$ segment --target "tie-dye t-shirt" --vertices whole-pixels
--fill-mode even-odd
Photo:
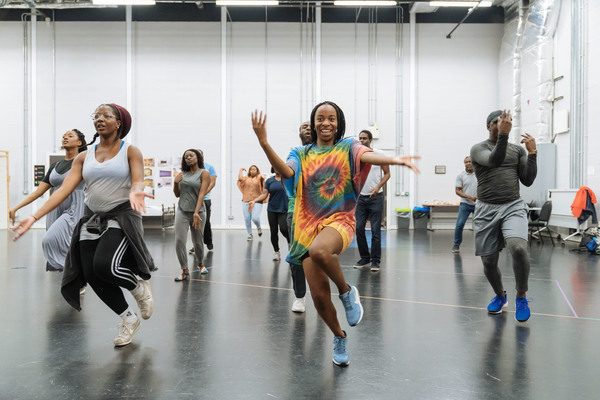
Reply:
[[[362,154],[372,149],[362,145],[355,139],[349,138],[340,141],[332,146],[323,146],[309,145],[292,149],[286,163],[294,170],[294,176],[285,180],[285,184],[288,195],[296,197],[292,227],[293,235],[292,245],[287,258],[288,263],[300,264],[314,239],[326,225],[333,228],[341,234],[345,250],[354,236],[356,200],[370,170],[370,164],[362,164],[360,158]]]

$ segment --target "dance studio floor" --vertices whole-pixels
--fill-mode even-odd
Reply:
[[[6,230],[0,233],[0,399],[474,399],[598,399],[600,391],[600,257],[571,253],[567,248],[534,242],[531,247],[532,270],[529,283],[532,317],[526,324],[514,321],[514,277],[505,251],[499,259],[509,297],[508,311],[499,316],[489,316],[485,309],[493,294],[483,274],[481,263],[474,255],[472,232],[466,231],[460,256],[450,253],[453,231],[386,233],[381,273],[352,268],[359,252],[352,246],[339,259],[348,282],[358,287],[366,315],[357,327],[348,327],[337,294],[333,298],[344,329],[348,332],[350,365],[343,369],[332,364],[332,335],[318,316],[310,299],[305,315],[290,312],[293,296],[288,264],[271,260],[273,253],[267,234],[247,243],[245,231],[215,231],[215,250],[206,256],[209,275],[193,274],[193,281],[178,283],[172,281],[178,270],[172,231],[146,230],[146,240],[159,268],[151,280],[155,301],[154,316],[143,324],[130,346],[113,348],[119,320],[88,287],[79,313],[69,307],[59,293],[61,273],[46,273],[41,248],[42,230],[33,230],[15,244]]]

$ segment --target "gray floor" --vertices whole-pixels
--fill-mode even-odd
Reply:
[[[0,399],[106,399],[129,398],[160,399],[597,399],[600,388],[600,294],[598,288],[600,257],[571,253],[565,248],[534,242],[530,248],[532,264],[529,295],[533,314],[531,320],[522,324],[514,320],[514,278],[505,253],[500,258],[509,300],[508,311],[499,316],[489,316],[485,310],[492,293],[482,272],[480,260],[473,255],[472,232],[466,231],[460,256],[451,254],[452,231],[412,233],[386,232],[381,273],[352,269],[358,250],[353,246],[340,257],[346,278],[360,289],[365,316],[360,326],[347,327],[338,298],[333,299],[349,338],[350,367],[342,369],[331,364],[332,336],[308,299],[306,315],[290,312],[293,296],[288,265],[271,261],[273,252],[267,235],[248,244],[245,231],[215,231],[215,250],[205,259],[211,273],[182,284],[172,281],[178,271],[172,231],[148,230],[145,237],[160,270],[151,279],[157,308],[151,319],[143,323],[132,344],[116,350],[112,344],[119,320],[88,288],[81,313],[69,308],[58,293],[61,273],[45,273],[41,245],[43,231],[36,229],[14,244],[7,231],[0,231]]]

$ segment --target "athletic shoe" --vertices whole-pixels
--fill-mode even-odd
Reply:
[[[452,253],[460,253],[459,246],[455,245],[452,248]]]
[[[214,247],[212,243],[208,244],[207,243],[207,247],[208,251],[212,251]]]
[[[507,305],[506,290],[504,293],[504,297],[496,296],[492,299],[487,308],[489,314],[500,314],[502,311]]]
[[[127,345],[131,343],[133,335],[139,330],[140,326],[140,321],[138,317],[135,322],[130,324],[123,322],[119,327],[119,331],[118,336],[114,339],[114,343],[115,347],[119,347]]]
[[[281,260],[281,256],[279,251],[274,252],[273,261],[279,261]]]
[[[137,301],[140,311],[142,319],[148,319],[152,316],[153,312],[154,303],[149,281],[147,279],[138,281],[143,288],[143,292],[134,297]]]
[[[334,345],[333,358],[333,363],[339,366],[344,367],[349,365],[349,358],[346,347],[347,343],[347,337],[341,337],[335,336],[333,341]],[[345,330],[344,333],[345,335]]]
[[[347,292],[339,295],[340,300],[341,299],[345,309],[346,313],[347,320],[350,326],[354,326],[358,324],[362,319],[364,312],[363,308],[360,301],[359,293],[356,287],[348,285],[351,289]]]
[[[529,319],[531,314],[530,311],[528,304],[528,300],[524,297],[516,297],[516,308],[515,319],[520,322],[524,322],[528,320]]]
[[[183,273],[177,276],[176,276],[174,280],[177,282],[188,280],[190,277],[189,273]]]
[[[208,274],[208,269],[204,266],[203,265],[200,269],[200,274]]]
[[[80,295],[84,295],[86,290],[85,287],[86,286],[82,287],[81,286],[79,293]]]
[[[253,236],[251,233],[249,236],[248,234],[247,241],[252,241],[253,240]]]
[[[296,298],[293,303],[291,310],[294,312],[299,313],[303,313],[306,311],[305,298],[303,297],[301,298]]]
[[[360,269],[366,266],[370,263],[370,260],[361,258],[359,261],[357,261],[353,268]]]
[[[195,250],[196,249],[192,248],[189,250],[189,254],[195,254]]]
[[[371,264],[370,271],[375,272],[381,271],[380,270],[380,262],[376,261],[373,261]]]
[[[261,237],[262,235],[262,229],[260,228],[258,228],[258,236]]]

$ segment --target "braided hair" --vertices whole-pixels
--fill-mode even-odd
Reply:
[[[72,129],[72,131],[76,133],[78,137],[78,140],[81,141],[82,145],[78,148],[78,153],[80,153],[87,150],[87,147],[85,135],[80,131],[77,129]]]
[[[340,141],[344,137],[346,124],[345,119],[344,113],[338,105],[333,102],[329,101],[325,101],[316,105],[313,109],[311,113],[310,119],[311,131],[311,145],[316,144],[317,140],[317,134],[315,128],[315,116],[318,108],[324,105],[330,105],[335,109],[336,113],[337,123],[338,123],[337,128],[334,139],[334,144]]]

